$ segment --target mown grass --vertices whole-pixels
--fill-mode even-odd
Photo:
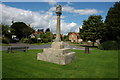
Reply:
[[[8,44],[1,43],[0,46],[10,46],[12,45]]]
[[[71,50],[77,53],[76,55],[76,59],[71,63],[66,65],[60,65],[52,63],[41,61],[37,61],[36,57],[37,53],[42,52],[42,50],[29,50],[26,52],[18,51],[14,51],[16,52],[10,54],[5,51],[3,51],[2,56],[2,71],[3,69],[2,76],[4,78],[118,78],[118,51],[112,50],[108,51],[98,50],[91,50],[91,53],[89,54],[84,54],[84,51],[80,50]]]

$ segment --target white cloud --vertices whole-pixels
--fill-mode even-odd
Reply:
[[[95,9],[76,9],[67,5],[66,5],[64,6],[63,6],[62,10],[66,12],[72,13],[76,13],[80,15],[92,15],[93,14],[102,13],[104,11],[99,11]],[[57,8],[54,7],[50,8],[49,12],[50,11],[55,11],[56,9]]]
[[[38,11],[41,13],[45,13],[46,12],[42,10]]]
[[[54,5],[58,2],[47,2],[51,5]]]
[[[72,4],[72,2],[67,2],[68,5]]]
[[[48,10],[50,11],[55,11],[56,9],[56,7],[53,7]]]
[[[99,11],[95,9],[76,9],[72,7],[68,6],[63,6],[63,11],[69,12],[72,13],[76,13],[80,15],[89,15],[99,13],[103,12],[101,11]]]
[[[63,19],[67,17],[68,16],[63,16],[62,14],[61,18],[63,18]]]
[[[57,1],[53,0],[43,0],[44,2],[48,2],[49,4],[49,5],[53,6],[53,5],[57,4]]]
[[[50,28],[52,32],[54,32],[55,34],[56,30],[56,23],[57,17],[52,14],[54,13],[50,11],[46,12],[43,11],[39,12],[35,12],[21,9],[11,7],[1,4],[0,3],[0,7],[2,7],[2,12],[0,12],[1,15],[2,13],[2,16],[0,18],[2,18],[2,23],[9,25],[11,25],[11,22],[14,17],[14,21],[17,22],[21,22],[19,21],[24,22],[27,24],[29,24],[36,29],[44,28],[42,29]],[[61,20],[61,33],[64,34],[69,33],[67,32],[75,31],[78,27],[78,25],[77,24],[73,22],[71,23],[67,23],[63,20]],[[64,18],[67,16],[62,16],[60,17]],[[44,14],[42,13],[44,12]]]

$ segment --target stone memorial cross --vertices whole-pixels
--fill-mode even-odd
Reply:
[[[66,48],[63,46],[65,46],[63,41],[61,41],[60,34],[60,17],[62,13],[62,11],[61,13],[62,9],[61,5],[57,5],[56,7],[57,21],[56,32],[56,36],[55,43],[54,41],[51,45],[51,48],[44,48],[42,53],[38,53],[37,56],[37,60],[41,60],[54,63],[62,65],[68,64],[72,62],[75,58],[75,52],[71,52],[70,48]]]
[[[57,5],[56,8],[57,20],[56,33],[56,37],[55,42],[60,42],[61,41],[60,34],[60,17],[62,13],[62,6],[61,5]]]

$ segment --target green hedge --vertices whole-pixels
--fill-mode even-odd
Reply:
[[[120,44],[120,43],[119,43],[115,41],[108,41],[101,43],[98,47],[99,49],[104,50],[120,50],[120,45],[119,47]]]

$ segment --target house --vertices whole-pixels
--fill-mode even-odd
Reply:
[[[41,33],[43,33],[44,29],[38,29],[38,30],[34,32],[34,33],[30,35],[31,37],[32,38],[36,38],[34,37],[39,38]]]
[[[61,34],[61,38],[64,38],[65,35],[63,34]]]
[[[69,35],[69,39],[71,42],[75,42],[78,43],[80,38],[80,34],[75,32],[70,32]]]
[[[39,35],[43,32],[34,32],[33,35],[38,38],[41,36]]]

